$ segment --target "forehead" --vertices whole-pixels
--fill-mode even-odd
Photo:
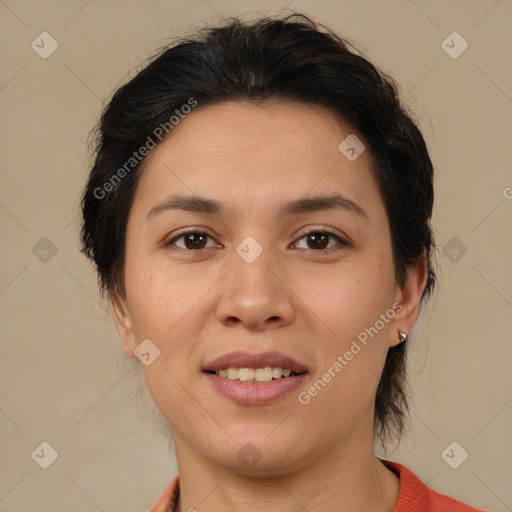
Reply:
[[[367,150],[351,162],[338,148],[348,136],[354,137],[353,130],[326,107],[297,102],[271,101],[262,104],[227,102],[203,107],[199,105],[183,118],[165,139],[151,151],[145,160],[135,202],[159,201],[169,193],[178,191],[190,194],[222,196],[223,200],[236,204],[255,205],[267,199],[274,201],[302,197],[310,193],[346,192],[354,202],[364,200],[362,196],[377,193],[371,169],[371,156]]]
[[[294,101],[269,100],[258,104],[247,102],[224,102],[212,105],[198,106],[185,116],[162,144],[153,152],[153,156],[158,156],[171,145],[185,144],[188,148],[193,146],[196,158],[215,156],[222,159],[223,153],[219,154],[216,150],[220,145],[234,153],[237,149],[241,156],[253,150],[278,151],[289,148],[295,152],[288,158],[311,157],[320,156],[324,158],[329,154],[337,154],[339,142],[354,131],[330,110],[323,106]]]

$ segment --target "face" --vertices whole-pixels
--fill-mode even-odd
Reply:
[[[363,444],[373,451],[373,414],[375,394],[388,349],[399,342],[398,329],[408,333],[416,319],[424,272],[412,272],[405,286],[396,284],[389,226],[383,202],[370,169],[369,150],[350,160],[338,147],[352,130],[326,109],[294,102],[256,105],[228,103],[194,109],[146,159],[127,224],[125,271],[125,297],[114,302],[117,328],[127,354],[133,357],[135,348],[148,339],[151,364],[140,366],[154,402],[172,426],[176,450],[193,452],[196,459],[245,472],[279,474],[299,469],[316,459],[359,450]],[[294,360],[303,374],[265,383],[238,383],[207,372],[215,359],[237,350],[254,357],[272,351]],[[192,202],[172,202],[178,195],[215,201],[219,210]],[[265,356],[252,367],[291,366]],[[338,201],[307,201],[335,194]],[[245,453],[259,460],[251,465],[242,459]],[[244,367],[243,358],[222,366]],[[239,371],[242,378],[251,378],[250,372]],[[268,378],[268,370],[258,373],[262,379]]]

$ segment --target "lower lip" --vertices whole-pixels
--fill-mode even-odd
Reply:
[[[259,383],[246,383],[218,376],[215,374],[204,372],[206,376],[218,391],[235,402],[242,405],[263,405],[277,401],[298,388],[305,380],[307,373],[300,374],[294,377],[289,377],[277,379],[267,382]]]

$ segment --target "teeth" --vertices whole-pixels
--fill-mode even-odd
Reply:
[[[277,367],[273,367],[271,368],[272,376],[273,378],[277,379],[281,377],[282,373],[282,368]]]
[[[232,380],[238,380],[245,383],[260,382],[268,382],[274,379],[278,379],[282,377],[290,377],[292,373],[290,369],[284,369],[277,367],[266,366],[264,367],[255,369],[251,368],[239,367],[241,368],[230,367],[226,369],[222,369],[215,372],[218,376]]]
[[[253,381],[255,376],[255,371],[254,369],[246,368],[239,368],[238,371],[238,380],[242,382],[244,382]]]
[[[271,381],[273,377],[272,372],[272,370],[270,366],[268,366],[263,368],[259,368],[255,370],[254,380],[258,381],[259,382],[267,382]]]

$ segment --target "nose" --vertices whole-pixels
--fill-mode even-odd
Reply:
[[[220,299],[217,306],[217,316],[220,322],[228,326],[233,326],[240,324],[251,330],[258,331],[277,328],[290,324],[293,320],[295,309],[292,299],[294,295],[289,286],[285,264],[278,266],[277,261],[272,260],[271,250],[265,250],[258,258],[250,263],[235,253],[232,260],[234,267],[228,274],[224,280]]]

